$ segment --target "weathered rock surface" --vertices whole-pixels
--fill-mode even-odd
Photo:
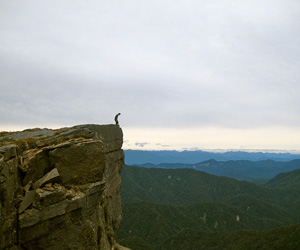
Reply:
[[[24,249],[28,250],[39,249],[55,250],[60,249],[92,249],[108,250],[113,249],[126,249],[116,244],[114,231],[119,225],[122,218],[121,199],[121,173],[124,162],[124,154],[122,149],[123,133],[118,125],[82,125],[58,130],[42,129],[35,129],[12,133],[0,133],[0,249]]]

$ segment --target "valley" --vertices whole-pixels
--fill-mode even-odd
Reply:
[[[273,237],[274,232],[283,235],[293,228],[300,239],[299,225],[300,221],[300,188],[299,170],[280,174],[263,185],[258,185],[245,181],[240,181],[233,178],[217,176],[193,169],[167,169],[138,167],[125,165],[122,174],[122,186],[123,220],[121,225],[117,232],[119,242],[135,250],[144,249],[188,249],[218,249],[222,245],[227,249],[237,249],[247,242],[254,242],[264,245],[266,237]],[[286,233],[286,237],[292,237],[293,234]],[[243,238],[243,241],[233,239],[237,238]],[[278,241],[276,246],[284,243]],[[236,242],[236,246],[231,242]]]

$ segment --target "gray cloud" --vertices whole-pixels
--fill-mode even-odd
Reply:
[[[2,15],[0,22],[0,80],[0,113],[2,125],[21,124],[34,126],[69,125],[80,123],[112,123],[115,113],[121,112],[120,123],[126,127],[189,127],[210,126],[233,127],[300,126],[300,86],[299,82],[300,32],[299,2],[289,0],[240,2],[235,1],[175,1],[171,3],[167,1],[115,1],[73,1],[72,4],[62,1],[32,1],[26,4],[21,1],[12,1],[0,4]]]
[[[164,144],[158,143],[156,143],[156,146],[159,146],[163,148],[170,147],[171,145]]]
[[[144,142],[140,142],[142,143],[137,142],[136,141],[135,146],[143,148],[144,146],[149,144],[150,143]]]

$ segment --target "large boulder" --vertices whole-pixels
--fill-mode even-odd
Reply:
[[[101,180],[103,176],[105,168],[105,156],[104,143],[99,140],[80,140],[61,146],[60,144],[56,147],[51,148],[48,153],[51,165],[55,167],[58,171],[61,177],[62,183],[65,185],[69,185],[74,184],[78,185],[83,184],[94,182]]]

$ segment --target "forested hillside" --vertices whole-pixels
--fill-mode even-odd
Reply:
[[[193,169],[206,172],[214,175],[221,176],[231,177],[240,180],[245,180],[253,182],[257,182],[259,180],[267,182],[266,181],[274,177],[280,173],[288,172],[292,171],[296,169],[300,169],[300,160],[299,159],[286,162],[279,162],[271,160],[255,161],[242,160],[234,161],[222,161],[210,160],[202,162],[190,164],[176,163],[162,163],[157,165],[151,164],[143,164],[138,166],[149,168],[177,169]]]
[[[161,245],[160,249],[169,250],[180,250],[184,249],[195,250],[214,250],[218,249],[227,250],[255,249],[274,250],[278,250],[282,249],[287,250],[295,250],[300,248],[300,224],[294,226],[284,227],[261,232],[255,231],[247,231],[223,232],[219,232],[215,233],[198,231],[188,229],[184,229],[177,234],[165,240]]]
[[[300,189],[300,169],[298,169],[291,172],[286,173],[282,173],[278,175],[266,183],[265,187],[278,188],[289,188]]]
[[[256,185],[245,181],[238,181],[232,178],[214,176],[203,172],[190,169],[149,169],[131,166],[124,166],[122,176],[123,221],[118,232],[118,237],[122,243],[135,250],[144,249],[181,249],[172,247],[173,242],[177,247],[181,244],[187,244],[182,249],[211,249],[209,248],[194,248],[185,241],[175,244],[176,240],[181,238],[193,242],[197,241],[198,245],[211,234],[221,238],[236,237],[240,230],[252,230],[249,236],[256,237],[256,231],[289,226],[300,222],[300,192],[294,188],[277,188],[274,182],[272,187]]]

